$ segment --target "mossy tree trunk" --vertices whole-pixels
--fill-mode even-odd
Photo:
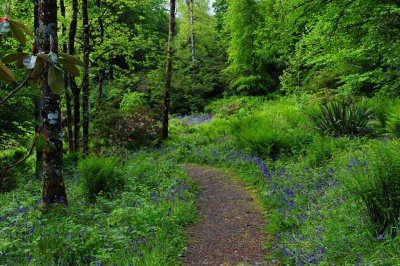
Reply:
[[[52,206],[61,204],[66,206],[67,202],[65,184],[63,178],[62,134],[61,119],[60,96],[53,93],[48,86],[48,74],[45,70],[40,81],[42,106],[41,114],[43,123],[42,132],[46,137],[52,148],[44,153],[43,185],[42,198],[42,205],[47,209]],[[58,48],[57,27],[57,0],[42,0],[38,2],[38,27],[36,33],[36,37],[38,52],[42,52],[49,53],[51,48],[50,39],[53,39],[52,51],[56,53]]]

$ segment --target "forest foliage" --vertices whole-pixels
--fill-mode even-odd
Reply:
[[[339,264],[388,263],[397,263],[398,231],[398,138],[400,134],[399,82],[400,36],[400,0],[176,0],[176,31],[171,48],[172,64],[169,140],[162,142],[162,119],[165,109],[163,88],[166,76],[169,12],[169,0],[133,0],[59,1],[57,8],[57,36],[43,40],[38,38],[48,31],[38,28],[37,2],[19,0],[4,6],[4,17],[0,19],[0,80],[0,121],[0,201],[6,209],[0,220],[4,225],[0,235],[0,264],[10,257],[17,265],[32,261],[56,263],[66,262],[83,264],[118,261],[125,263],[171,263],[176,261],[183,248],[182,226],[195,220],[193,186],[177,164],[184,162],[206,163],[239,171],[248,184],[256,187],[271,215],[270,233],[277,234],[274,260],[297,265],[335,262]],[[42,159],[49,159],[55,145],[60,157],[57,174],[66,178],[69,207],[37,218]],[[42,128],[56,113],[42,114],[46,86],[52,89],[46,91],[60,107],[62,134],[62,143],[54,144]],[[67,250],[61,257],[59,249],[53,247],[56,242]],[[116,252],[125,242],[133,243],[132,247]],[[52,48],[38,52],[38,44],[45,44]],[[55,234],[47,240],[45,229]],[[343,239],[334,238],[339,231]],[[61,138],[58,132],[50,138]],[[24,251],[17,249],[24,242]]]

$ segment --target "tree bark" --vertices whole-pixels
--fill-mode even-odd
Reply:
[[[42,132],[46,137],[48,142],[53,147],[49,150],[44,152],[43,190],[41,199],[43,206],[47,209],[52,206],[61,204],[67,206],[67,198],[63,176],[62,132],[61,119],[60,96],[53,93],[49,88],[47,78],[48,74],[45,70],[40,82],[42,106],[41,114],[43,122]],[[42,52],[49,53],[51,48],[50,39],[52,37],[54,42],[52,51],[56,53],[58,48],[57,27],[57,0],[41,0],[38,4],[38,27],[36,33],[36,37],[38,52]]]
[[[73,105],[74,109],[73,122],[73,131],[74,151],[77,152],[80,150],[80,89],[77,85],[74,76],[69,76],[70,87],[73,95]],[[70,24],[70,28],[68,42],[68,50],[69,54],[74,55],[75,53],[75,39],[77,28],[78,4],[78,0],[72,0],[72,18]]]
[[[69,152],[73,152],[74,150],[73,134],[72,125],[72,118],[71,101],[71,97],[68,89],[69,81],[68,76],[68,72],[64,70],[64,81],[65,91],[66,113],[67,116],[66,120],[67,128],[68,148]],[[65,7],[64,0],[60,0],[60,10],[61,16],[64,18],[64,22],[66,17],[65,12]],[[67,54],[67,44],[65,41],[63,44],[63,52]],[[63,23],[62,28],[62,34],[65,35],[66,33],[66,28],[65,23]]]
[[[38,132],[41,124],[42,123],[41,114],[42,106],[40,97],[34,97],[33,102],[34,100],[35,112],[35,119],[36,123],[35,132]],[[42,179],[43,167],[44,162],[43,161],[43,152],[39,151],[36,150],[35,174],[40,181]],[[33,0],[34,6],[34,34],[36,35],[37,30],[38,26],[38,0]]]
[[[167,54],[166,73],[164,87],[164,108],[162,118],[162,137],[164,140],[168,139],[168,129],[170,102],[170,93],[171,87],[172,71],[173,41],[175,34],[175,12],[176,0],[170,0],[170,11],[169,28],[168,45]]]
[[[190,16],[191,34],[190,40],[191,42],[191,47],[192,65],[194,68],[195,64],[195,39],[194,20],[194,11],[193,4],[194,6],[193,0],[186,0],[186,3],[188,7]]]
[[[103,85],[105,72],[103,68],[102,64],[100,64],[98,74],[98,101],[101,101],[103,97]],[[104,40],[104,25],[101,13],[101,0],[96,0],[96,4],[99,9],[98,24],[99,22],[100,32],[100,44],[103,44]]]
[[[84,57],[84,72],[82,82],[82,86],[83,96],[82,100],[83,118],[83,152],[88,155],[89,149],[89,60],[90,46],[89,39],[90,37],[88,13],[88,4],[87,0],[82,0],[83,29],[83,35]]]

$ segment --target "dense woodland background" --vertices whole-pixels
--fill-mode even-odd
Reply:
[[[0,264],[23,264],[28,261],[79,264],[120,262],[148,265],[166,265],[176,261],[184,245],[181,226],[195,220],[194,187],[178,165],[185,161],[209,164],[233,169],[241,173],[248,184],[257,188],[269,213],[272,226],[266,231],[277,236],[272,261],[296,265],[324,263],[362,265],[367,262],[378,265],[396,265],[399,261],[398,212],[400,204],[398,173],[400,166],[398,138],[400,134],[400,0],[215,0],[212,4],[206,0],[177,0],[175,34],[169,31],[171,0],[98,0],[94,1],[60,0],[57,4],[58,37],[53,35],[64,72],[61,91],[46,91],[52,95],[60,95],[62,142],[54,144],[43,119],[46,82],[38,82],[29,71],[11,61],[9,54],[37,55],[37,49],[50,53],[50,38],[40,41],[46,33],[40,11],[44,2],[19,0],[11,3],[10,18],[26,25],[36,37],[36,41],[26,33],[27,44],[21,43],[21,34],[5,31],[3,19],[0,23],[0,55],[18,82],[13,82],[1,68],[0,79],[10,81],[0,83],[0,100],[5,98],[28,76],[28,83],[0,106],[0,184],[4,229],[0,229]],[[57,178],[65,178],[69,207],[65,210],[56,210],[47,215],[46,186],[39,180],[51,180],[42,163],[53,156],[54,149],[58,149],[61,161]],[[172,37],[172,65],[169,139],[163,139],[162,124],[165,109],[168,36]],[[48,239],[38,227],[43,226],[55,234],[61,223],[60,235]],[[68,252],[50,247],[55,241],[68,246]],[[67,203],[67,194],[50,204]],[[117,252],[127,242],[132,243],[132,248]],[[65,235],[74,235],[80,241],[66,240]],[[104,235],[109,232],[113,241],[106,243]],[[23,252],[17,248],[22,242],[27,243]],[[75,55],[76,60],[69,57],[60,52]],[[154,205],[165,198],[166,204]]]

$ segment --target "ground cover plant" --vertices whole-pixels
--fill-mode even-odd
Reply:
[[[396,154],[400,149],[397,139],[385,140],[382,135],[376,139],[360,138],[352,136],[336,137],[323,136],[307,117],[318,109],[314,103],[307,105],[292,98],[286,100],[266,101],[251,112],[241,113],[240,109],[249,107],[244,105],[227,115],[224,111],[232,104],[229,99],[225,100],[227,107],[219,107],[224,113],[215,113],[210,121],[188,116],[185,120],[197,123],[181,123],[182,118],[173,122],[176,137],[163,149],[159,151],[160,156],[177,158],[180,160],[228,168],[237,173],[251,186],[257,188],[268,214],[269,222],[266,231],[276,236],[275,243],[265,243],[275,250],[274,256],[266,258],[268,263],[283,263],[287,265],[397,265],[400,261],[400,257],[397,252],[400,247],[400,239],[397,235],[398,219],[397,197],[398,161]],[[271,115],[282,113],[282,118],[275,121],[278,132],[285,136],[286,132],[296,131],[296,126],[303,124],[304,140],[300,143],[295,139],[277,151],[276,156],[272,156],[269,152],[257,154],[251,143],[238,139],[236,133],[230,130],[231,123],[240,123],[241,119],[245,122],[263,114]],[[243,126],[247,132],[249,140],[255,134],[259,134],[258,129],[265,131],[264,125],[258,123],[258,127]],[[291,121],[289,109],[297,110],[293,125],[286,121]],[[264,122],[269,126],[274,126],[267,117]],[[304,120],[299,119],[304,114]],[[292,152],[287,152],[288,147]]]
[[[69,207],[54,210],[47,214],[41,213],[40,202],[40,182],[33,177],[26,176],[19,188],[0,196],[2,210],[0,217],[0,265],[113,265],[172,265],[179,257],[185,243],[182,234],[182,226],[195,220],[196,214],[193,201],[193,187],[185,172],[172,160],[158,161],[145,152],[134,154],[123,162],[123,166],[119,165],[119,169],[123,172],[124,187],[117,190],[96,193],[95,202],[87,194],[82,184],[82,176],[73,173],[67,177]],[[99,158],[97,162],[101,167],[109,169],[114,159]],[[80,169],[93,167],[94,158],[90,158],[80,162]],[[108,165],[103,165],[108,159]]]

